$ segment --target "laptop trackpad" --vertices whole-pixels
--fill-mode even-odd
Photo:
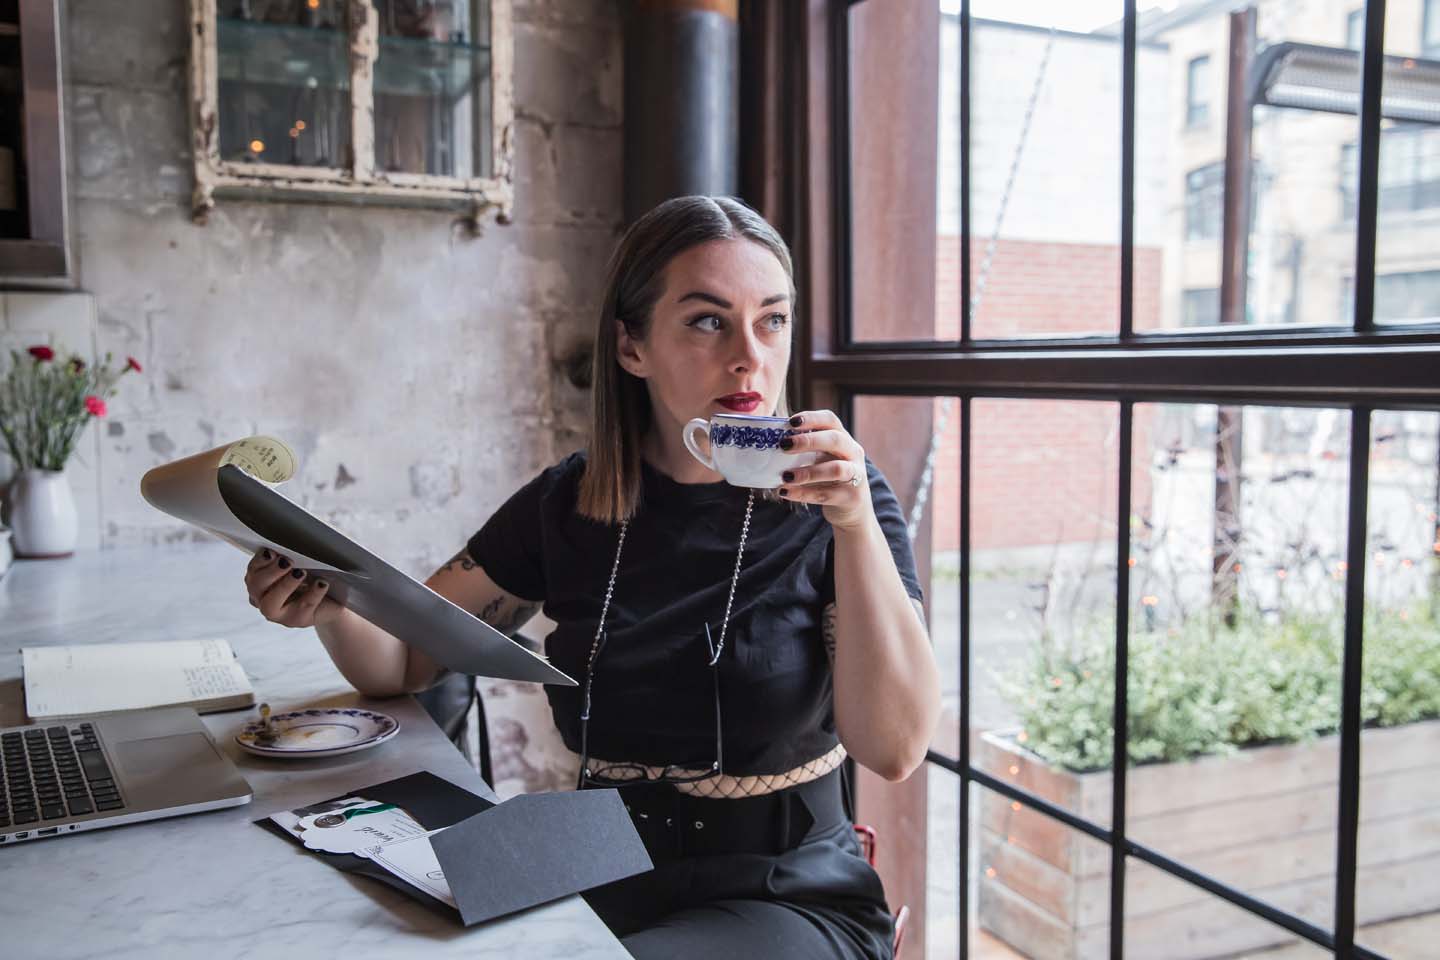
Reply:
[[[175,802],[201,784],[214,784],[215,766],[220,759],[210,740],[203,732],[183,734],[120,742],[112,747],[116,762],[133,796],[156,789]]]

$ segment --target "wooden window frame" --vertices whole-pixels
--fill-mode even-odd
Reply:
[[[491,175],[487,177],[450,177],[376,170],[374,159],[373,70],[380,51],[378,12],[371,0],[346,0],[350,53],[350,137],[348,166],[319,168],[269,163],[238,163],[220,159],[220,130],[216,0],[189,0],[191,20],[190,94],[195,181],[191,212],[196,223],[204,223],[220,195],[347,202],[366,202],[405,206],[464,209],[475,227],[486,213],[493,211],[501,224],[509,222],[513,207],[513,41],[511,0],[489,0],[490,19]]]

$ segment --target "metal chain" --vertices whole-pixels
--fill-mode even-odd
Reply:
[[[986,247],[970,304],[969,319],[973,323],[983,299],[999,238],[1041,90],[1057,35],[1057,28],[1052,25],[1027,105],[1015,150],[997,210],[994,226]],[[941,411],[931,438],[907,528],[911,541],[915,539],[932,488],[935,460],[956,399],[948,395],[942,400]],[[968,251],[961,251],[961,256],[968,256]]]
[[[711,650],[712,658],[708,665],[713,666],[717,663],[724,644],[748,533],[755,497],[753,488],[749,493],[738,549],[718,645]],[[609,607],[611,603],[629,520],[621,522],[618,543],[608,582],[600,616],[587,665],[587,671],[593,672],[593,665],[599,650]]]
[[[709,665],[715,666],[723,649],[734,597],[750,523],[755,496],[753,488],[749,493],[739,546],[737,550],[735,565],[718,643],[712,651],[712,658]]]

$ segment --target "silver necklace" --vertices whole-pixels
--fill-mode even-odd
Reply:
[[[723,649],[735,594],[755,498],[753,488],[749,493],[726,606],[718,643],[713,646],[709,666],[715,666]],[[621,521],[619,537],[599,620],[587,664],[587,671],[593,672],[593,665],[599,649],[613,593],[623,548],[628,530],[629,520]]]

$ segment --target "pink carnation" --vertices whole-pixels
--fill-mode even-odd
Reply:
[[[98,397],[93,395],[89,395],[84,398],[84,403],[87,410],[90,414],[96,417],[102,417],[106,415],[107,409],[104,401]]]

